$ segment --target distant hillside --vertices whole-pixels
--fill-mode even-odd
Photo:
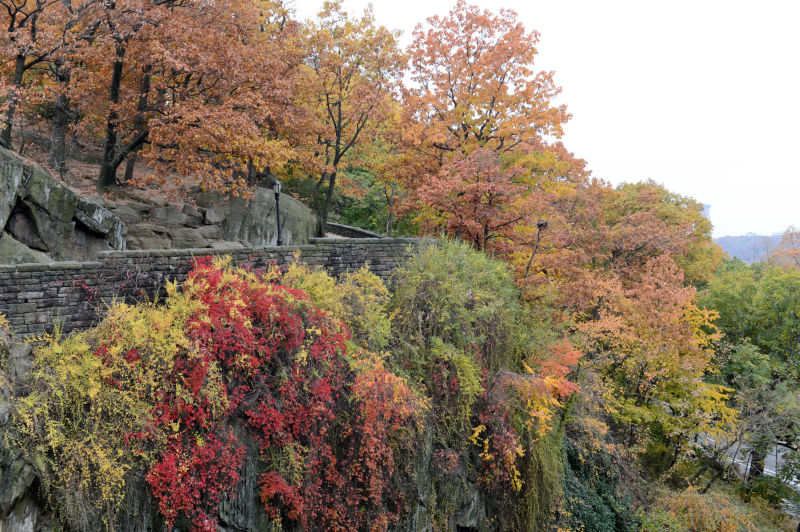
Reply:
[[[747,233],[749,234],[738,236],[727,236],[714,239],[717,244],[732,257],[735,257],[747,263],[757,262],[764,259],[780,242],[782,235],[776,234],[769,236]]]

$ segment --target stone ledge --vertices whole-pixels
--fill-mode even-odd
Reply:
[[[305,251],[314,251],[318,246],[308,244],[302,245],[275,246],[265,247],[237,247],[205,248],[193,248],[158,250],[136,250],[114,251],[103,251],[97,254],[102,259],[134,258],[145,257],[192,257],[210,255],[248,255],[267,252],[279,253],[292,252],[296,250]]]
[[[326,227],[329,233],[341,236],[345,238],[353,238],[357,239],[366,238],[377,238],[386,239],[391,238],[384,235],[353,226],[331,222],[327,222]]]
[[[62,261],[64,262],[40,263],[34,263],[10,265],[0,265],[0,274],[19,272],[46,272],[79,269],[96,269],[104,267],[102,262],[88,262]]]

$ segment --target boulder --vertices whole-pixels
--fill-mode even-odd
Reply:
[[[190,221],[186,225],[190,227],[199,227],[203,222],[204,217],[202,213],[196,208],[189,204],[184,204],[182,210],[183,214],[189,217]]]
[[[114,249],[125,249],[125,243],[122,236],[124,225],[121,219],[103,207],[96,203],[87,200],[83,198],[79,198],[78,205],[75,215],[75,219],[82,223],[88,228],[98,234],[105,235],[109,245]]]
[[[178,206],[170,204],[153,210],[152,221],[170,227],[178,227],[187,226],[193,223],[194,221],[192,217],[182,212]]]
[[[110,209],[112,213],[119,217],[124,223],[129,225],[141,222],[142,218],[142,212],[128,205],[123,204]]]
[[[206,225],[199,228],[198,231],[204,238],[212,240],[217,240],[222,239],[222,231],[219,225]]]
[[[127,245],[127,249],[137,250],[144,249],[169,249],[173,246],[168,233],[171,230],[161,225],[144,223],[128,226]]]
[[[176,249],[201,248],[208,247],[208,241],[202,235],[198,229],[188,228],[184,227],[169,231],[172,242],[172,247]]]
[[[132,236],[127,239],[127,243],[128,249],[135,250],[162,249],[169,249],[172,247],[170,239],[167,236],[155,234],[151,236]]]
[[[11,156],[11,152],[0,148],[0,228],[5,226],[16,204],[17,198],[17,192],[22,182],[23,174],[23,167],[22,160]]]
[[[226,217],[226,213],[220,208],[209,208],[204,210],[204,221],[206,224],[213,225],[222,223]]]
[[[198,187],[194,187],[192,190],[192,196],[195,202],[199,207],[206,208],[215,208],[226,203],[227,197],[222,193],[215,191],[204,191]]]
[[[94,259],[98,250],[125,249],[124,222],[103,206],[99,201],[82,198],[68,187],[55,179],[40,166],[23,159],[14,153],[0,148],[0,230],[4,229],[18,242],[31,249],[47,253],[51,260],[77,260]]]
[[[227,241],[242,241],[254,246],[277,245],[277,229],[275,213],[275,197],[273,191],[257,187],[251,199],[233,197],[230,201],[230,213],[223,225],[223,235]],[[281,229],[284,245],[308,244],[310,238],[315,236],[317,225],[317,218],[308,207],[299,201],[286,195],[281,195],[280,200]]]
[[[137,203],[150,206],[162,207],[167,206],[169,202],[161,196],[148,194],[145,190],[129,187],[128,187],[114,191],[115,197],[126,200],[132,198],[137,201]]]
[[[129,226],[128,227],[128,235],[133,236],[152,236],[157,234],[164,235],[168,233],[169,229],[162,225],[146,223],[141,223]]]
[[[0,234],[0,264],[48,263],[52,261],[46,254],[29,247],[15,239],[11,234],[4,232]]]

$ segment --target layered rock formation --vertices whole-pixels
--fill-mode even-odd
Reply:
[[[7,150],[0,148],[0,263],[46,262],[50,260],[79,260],[95,256],[100,250],[125,250],[124,225],[121,219],[97,202],[82,197],[55,179],[39,166],[26,160]]]
[[[10,345],[8,336],[0,328],[0,532],[32,532],[46,529],[47,518],[42,515],[43,502],[39,498],[34,470],[25,458],[21,449],[14,446],[14,431],[12,419],[12,396],[11,392],[12,382],[26,372],[31,363],[30,346],[26,344]]]
[[[277,229],[274,192],[264,188],[256,188],[250,198],[229,198],[218,193],[195,191],[191,203],[170,203],[161,197],[137,189],[118,189],[113,200],[84,198],[51,176],[42,168],[10,151],[0,148],[0,264],[43,263],[68,260],[95,260],[99,251],[131,249],[174,249],[230,247],[237,244],[245,246],[277,245]],[[317,219],[311,210],[302,203],[284,194],[280,202],[282,238],[284,245],[306,244],[316,233]]]
[[[122,219],[127,224],[126,235],[127,249],[173,249],[231,247],[232,243],[250,247],[277,245],[277,226],[273,191],[256,187],[251,198],[230,198],[218,193],[197,191],[192,198],[194,203],[169,203],[165,200],[136,190],[121,190],[115,200],[105,202],[110,211]],[[284,245],[299,245],[308,243],[315,235],[317,220],[311,210],[302,203],[284,194],[280,199],[281,229]]]

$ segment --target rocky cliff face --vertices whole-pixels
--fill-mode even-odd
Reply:
[[[275,197],[272,191],[257,187],[251,199],[232,198],[223,227],[223,232],[226,240],[245,241],[255,246],[277,245],[277,226],[275,222]],[[284,244],[299,243],[306,243],[315,235],[317,221],[310,209],[300,202],[283,194],[279,199],[280,207],[281,229]]]
[[[21,449],[14,445],[15,430],[13,424],[13,390],[24,386],[24,378],[33,361],[31,345],[27,344],[11,344],[0,328],[0,532],[49,532],[63,529],[62,525],[49,507],[34,472]],[[409,512],[403,522],[390,528],[394,532],[432,532],[435,528],[462,531],[496,530],[488,520],[486,495],[464,475],[446,480],[436,480],[432,474],[432,437],[428,432],[419,443],[419,453],[412,458],[413,476],[415,480],[415,498],[409,502]],[[235,499],[220,502],[218,530],[224,532],[259,531],[278,532],[264,511],[259,497],[262,466],[257,445],[241,426],[233,426],[234,430],[247,448]],[[151,532],[164,530],[164,523],[141,473],[130,484],[122,511],[112,529],[123,532]],[[177,521],[174,530],[189,530],[188,523]],[[450,515],[441,522],[443,514]]]
[[[41,167],[22,158],[10,151],[0,148],[0,263],[46,262],[50,260],[79,260],[95,256],[98,251],[125,249],[124,224],[121,219],[97,202],[83,198],[51,176]]]
[[[0,148],[0,264],[42,263],[67,260],[94,260],[99,251],[131,249],[175,249],[229,247],[233,244],[244,246],[277,245],[277,230],[274,193],[270,190],[256,187],[251,198],[228,198],[220,194],[196,191],[191,202],[171,203],[160,197],[133,189],[119,189],[114,200],[98,198],[90,199],[81,196],[54,178],[39,166],[7,150]],[[284,245],[306,244],[316,234],[317,218],[307,206],[284,194],[280,201],[281,233]]]
[[[0,532],[31,532],[45,529],[48,519],[42,515],[43,504],[39,498],[34,470],[24,457],[22,450],[14,446],[14,431],[12,421],[12,383],[27,371],[31,361],[30,345],[11,345],[8,337],[0,328]]]

